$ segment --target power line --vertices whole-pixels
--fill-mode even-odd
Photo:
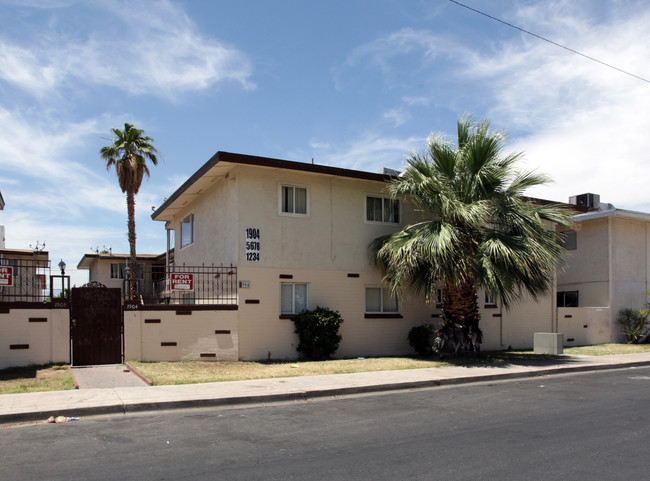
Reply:
[[[650,84],[650,80],[631,73],[607,63],[560,44],[541,36],[495,17],[473,8],[454,0],[449,0],[450,2],[501,23],[515,29],[544,41],[595,62],[645,82]]]

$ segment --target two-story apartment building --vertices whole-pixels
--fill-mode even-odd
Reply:
[[[591,311],[591,315],[598,314],[596,322],[600,323],[599,336],[585,339],[581,343],[623,341],[621,330],[616,321],[619,311],[624,308],[643,308],[648,300],[647,293],[650,288],[650,214],[616,208],[612,204],[601,203],[598,194],[584,194],[570,199],[570,203],[588,207],[588,211],[575,215],[576,229],[567,233],[566,247],[569,252],[567,268],[558,275],[557,300],[559,309],[566,307],[577,308],[573,312],[563,311],[561,315],[580,316],[580,310]],[[590,322],[586,321],[578,324],[588,326]]]
[[[427,322],[439,323],[439,306],[405,292],[395,300],[383,284],[380,272],[371,265],[368,247],[373,239],[394,232],[419,219],[419,214],[401,199],[391,200],[386,194],[386,185],[392,176],[319,165],[223,152],[218,152],[161,205],[152,215],[153,220],[165,221],[167,231],[173,231],[174,266],[220,265],[236,267],[238,279],[238,355],[240,359],[289,358],[296,357],[294,328],[291,317],[305,308],[326,307],[339,311],[345,321],[341,328],[342,342],[336,356],[392,355],[412,352],[406,338],[410,327]],[[531,347],[533,331],[551,331],[555,325],[554,294],[538,302],[522,302],[507,312],[486,297],[482,324],[487,348]]]

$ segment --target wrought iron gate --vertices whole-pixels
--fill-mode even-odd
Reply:
[[[96,284],[92,287],[72,288],[71,303],[71,319],[72,359],[73,365],[122,364],[122,343],[123,323],[121,297],[121,290],[117,288],[109,288]]]

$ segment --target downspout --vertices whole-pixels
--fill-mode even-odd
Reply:
[[[614,248],[613,243],[614,243],[613,228],[613,216],[609,216],[608,219],[608,291],[608,303],[610,314],[610,321],[611,325],[610,332],[610,338],[618,337],[614,332],[614,325],[615,325],[613,308],[614,290],[613,280],[614,260],[613,256],[614,252]]]

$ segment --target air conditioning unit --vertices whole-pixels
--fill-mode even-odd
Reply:
[[[584,207],[591,209],[598,209],[600,205],[600,195],[591,193],[586,193],[580,195],[569,197],[569,203],[573,205]]]

